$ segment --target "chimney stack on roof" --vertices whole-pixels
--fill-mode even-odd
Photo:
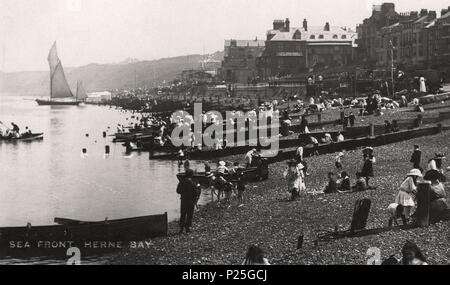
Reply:
[[[330,31],[330,26],[329,22],[326,22],[324,29],[324,31]]]
[[[303,22],[303,27],[306,32],[308,29],[308,23],[306,19],[304,19]]]
[[[285,29],[286,31],[290,31],[290,22],[288,18],[286,18],[285,21]]]
[[[284,27],[284,21],[282,20],[274,20],[273,23],[273,30],[279,30],[281,31]]]
[[[428,20],[431,20],[429,21],[436,19],[437,17],[436,11],[429,11],[428,14]]]
[[[411,19],[417,18],[418,16],[418,12],[416,11],[411,11],[410,16]]]
[[[445,15],[446,14],[448,10],[446,9],[441,9],[441,16]]]
[[[384,15],[385,14],[389,12],[394,12],[395,10],[395,4],[393,3],[383,3],[381,6],[381,11]]]
[[[427,9],[421,9],[420,14],[421,17],[426,16],[428,13]]]

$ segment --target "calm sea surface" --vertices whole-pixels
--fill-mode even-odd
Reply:
[[[9,126],[11,122],[18,124],[22,132],[27,125],[34,133],[44,132],[44,141],[8,143],[0,141],[0,227],[13,226],[24,226],[29,222],[33,225],[51,225],[55,216],[89,221],[124,218],[168,212],[169,220],[177,218],[179,211],[179,198],[175,191],[177,183],[176,174],[181,170],[176,161],[152,161],[148,159],[148,153],[133,153],[130,157],[125,152],[125,148],[120,144],[113,144],[111,135],[118,123],[128,125],[133,120],[130,113],[111,108],[91,105],[69,106],[40,106],[30,97],[7,94],[0,96],[0,121]],[[193,162],[194,167],[202,171],[203,165],[198,162]],[[110,145],[110,156],[105,156],[105,145]],[[81,157],[82,148],[87,148],[87,157]],[[202,196],[202,203],[207,202],[207,196]],[[103,131],[107,131],[107,138],[103,137]],[[18,264],[24,261],[16,260]]]

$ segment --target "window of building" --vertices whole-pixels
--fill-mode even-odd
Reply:
[[[325,36],[321,34],[320,36],[319,34],[319,39],[323,39],[324,37]]]
[[[337,39],[338,37],[339,36],[335,34],[334,36],[333,34],[333,39]]]
[[[315,35],[311,35],[310,38],[311,39],[315,39]]]
[[[346,39],[348,37],[346,35],[342,35],[341,37],[342,39]]]

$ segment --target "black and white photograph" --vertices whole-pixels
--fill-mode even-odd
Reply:
[[[450,265],[450,101],[450,1],[444,0],[0,0],[0,265],[162,265],[167,271],[166,280],[193,280],[211,283],[237,280],[276,281],[274,269],[290,265]]]

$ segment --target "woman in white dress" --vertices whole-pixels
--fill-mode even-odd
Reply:
[[[304,181],[304,177],[303,170],[304,166],[300,163],[298,163],[294,160],[290,160],[292,161],[288,161],[288,168],[283,174],[286,179],[287,179],[288,185],[288,190],[291,194],[291,199],[292,201],[296,199],[296,198],[300,196],[300,193],[304,192],[306,189]]]
[[[420,84],[419,89],[420,87],[419,91],[425,93],[426,93],[426,88],[425,79],[422,75],[419,80]]]
[[[415,206],[415,202],[414,198],[417,191],[417,178],[422,176],[422,172],[418,169],[412,169],[407,175],[407,176],[400,186],[400,189],[395,199],[395,203],[403,206],[404,210],[404,215],[408,221],[411,211]]]

